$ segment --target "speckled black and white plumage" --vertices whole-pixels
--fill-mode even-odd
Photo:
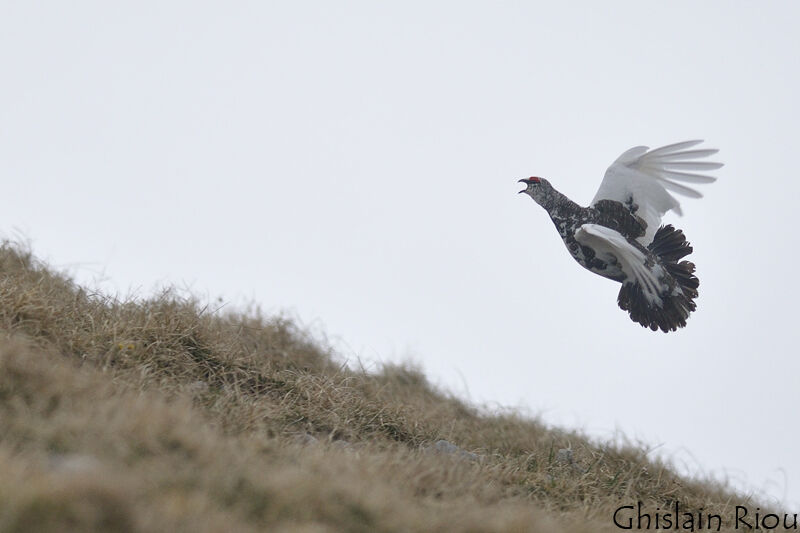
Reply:
[[[632,320],[653,330],[673,331],[685,326],[689,314],[695,310],[699,283],[693,263],[681,260],[693,251],[682,232],[671,225],[661,226],[661,217],[671,209],[680,214],[680,205],[668,190],[695,198],[702,195],[682,183],[709,183],[716,179],[709,176],[684,172],[688,170],[714,170],[723,164],[695,160],[714,154],[716,150],[686,150],[702,141],[688,141],[649,151],[647,147],[636,147],[625,152],[607,171],[598,193],[589,207],[582,207],[559,192],[544,178],[529,178],[522,180],[527,186],[521,193],[528,194],[547,211],[572,257],[583,267],[597,274],[622,284],[618,297],[618,306],[629,313]]]

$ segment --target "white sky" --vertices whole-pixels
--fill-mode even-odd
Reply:
[[[85,282],[147,295],[156,285],[174,283],[237,305],[253,299],[270,312],[286,310],[328,336],[352,360],[418,360],[433,381],[481,404],[521,407],[547,421],[607,438],[616,431],[645,441],[692,471],[731,477],[736,484],[765,491],[800,511],[797,326],[797,162],[800,80],[798,2],[583,2],[415,2],[389,3],[273,2],[4,2],[0,3],[0,164],[3,234],[29,238],[37,255]],[[684,218],[671,217],[691,240],[701,283],[697,310],[684,331],[667,335],[642,329],[615,306],[618,285],[585,271],[572,261],[545,212],[518,191],[517,179],[539,174],[580,204],[589,203],[609,163],[634,144],[657,145],[703,137],[726,164],[702,200],[683,200]]]

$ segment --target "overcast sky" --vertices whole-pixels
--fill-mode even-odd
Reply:
[[[418,361],[433,382],[482,405],[517,407],[548,422],[609,439],[616,431],[641,440],[695,473],[728,476],[737,486],[760,490],[800,511],[798,307],[797,224],[800,63],[797,2],[448,2],[20,2],[0,1],[0,175],[3,187],[0,229],[5,236],[29,238],[37,255],[89,285],[147,296],[159,285],[178,284],[205,298],[222,297],[233,308],[251,300],[270,313],[286,311],[328,338],[350,361]],[[683,199],[684,217],[668,216],[691,240],[701,285],[698,309],[679,333],[655,333],[637,326],[616,306],[618,284],[589,273],[572,260],[544,210],[518,192],[520,178],[538,174],[583,206],[591,200],[609,163],[632,145],[654,146],[703,137],[726,165],[701,200]]]

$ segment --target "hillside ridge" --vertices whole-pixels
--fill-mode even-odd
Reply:
[[[618,531],[612,516],[622,505],[667,510],[677,502],[689,513],[718,513],[729,526],[734,506],[757,503],[716,482],[685,479],[639,446],[594,442],[579,433],[546,427],[541,422],[509,412],[489,413],[431,386],[423,374],[412,366],[387,364],[374,373],[350,368],[290,320],[254,312],[214,313],[194,298],[168,290],[145,299],[123,301],[87,290],[36,259],[29,250],[7,242],[0,252],[0,533],[31,531],[440,531]]]

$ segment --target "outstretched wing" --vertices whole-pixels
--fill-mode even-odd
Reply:
[[[644,146],[634,147],[623,153],[607,170],[603,180],[592,202],[592,206],[602,200],[619,201],[646,223],[645,233],[637,240],[645,246],[651,242],[660,225],[662,216],[669,210],[675,211],[678,215],[682,214],[679,203],[672,193],[700,199],[701,194],[685,184],[701,184],[714,182],[717,178],[689,171],[706,171],[720,168],[724,164],[697,160],[718,153],[716,149],[689,149],[704,141],[692,140],[669,145],[652,150]]]

